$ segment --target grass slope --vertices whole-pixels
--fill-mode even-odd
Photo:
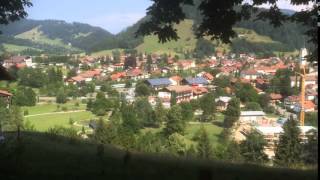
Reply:
[[[155,53],[161,54],[165,53],[173,55],[177,54],[181,55],[182,52],[189,51],[193,51],[196,46],[197,40],[192,30],[193,22],[192,20],[186,20],[175,26],[179,35],[180,39],[176,41],[171,41],[163,44],[158,42],[158,37],[153,35],[152,36],[148,36],[144,38],[144,42],[135,48],[140,52]],[[250,43],[256,43],[277,44],[281,44],[280,42],[272,40],[270,37],[266,36],[260,35],[253,30],[242,28],[233,28],[241,37],[243,39]],[[215,40],[212,42],[218,51],[219,50],[228,52],[231,50],[231,46],[228,44],[224,44]],[[209,36],[204,39],[210,40]]]
[[[105,146],[103,153],[97,153],[97,145],[86,141],[71,141],[67,138],[52,136],[41,133],[28,133],[24,132],[21,146],[18,146],[13,143],[13,134],[7,136],[6,143],[0,144],[0,177],[7,177],[4,179],[49,179],[109,179],[166,180],[207,180],[212,179],[235,180],[282,180],[286,179],[295,180],[313,180],[317,179],[317,170],[295,170],[263,167],[259,166],[244,164],[232,164],[213,161],[206,161],[196,160],[189,158],[178,158],[165,155],[158,155],[134,153],[127,154],[123,151],[110,146]]]
[[[156,36],[148,36],[144,38],[144,43],[143,43],[136,48],[139,52],[156,53],[161,53],[176,54],[177,51],[181,50],[185,51],[188,50],[192,50],[195,48],[196,40],[192,30],[193,21],[191,20],[186,20],[177,25],[176,25],[178,36],[179,34],[180,39],[176,41],[171,41],[163,44],[158,42],[158,37]]]
[[[38,26],[28,31],[22,33],[15,36],[15,38],[22,39],[30,40],[33,42],[41,44],[46,44],[59,47],[62,47],[66,49],[75,50],[80,50],[77,48],[75,48],[66,44],[60,39],[51,39],[44,35],[42,31],[40,29],[41,26]],[[81,34],[80,37],[85,35]]]
[[[25,120],[30,122],[30,123],[34,125],[34,128],[38,131],[42,132],[46,132],[50,127],[58,126],[69,127],[74,127],[69,124],[69,120],[72,119],[76,122],[81,122],[85,121],[89,122],[91,118],[92,118],[96,117],[90,112],[85,111],[81,112],[69,112],[53,114],[48,114],[26,117],[25,116]]]
[[[40,49],[34,48],[26,46],[23,46],[11,44],[4,43],[3,45],[4,49],[8,52],[21,52],[25,50],[29,49],[37,51],[43,51]]]

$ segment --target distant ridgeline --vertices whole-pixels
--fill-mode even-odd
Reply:
[[[147,17],[143,18],[135,24],[116,35],[114,35],[103,29],[98,27],[94,27],[87,24],[79,23],[66,23],[65,21],[51,20],[31,20],[27,19],[4,26],[0,26],[0,31],[2,31],[2,35],[0,35],[0,52],[4,50],[15,53],[34,55],[43,53],[56,54],[79,53],[84,52],[90,53],[99,51],[115,49],[136,49],[140,52],[176,52],[196,49],[198,41],[193,34],[192,29],[192,25],[202,20],[198,11],[192,6],[185,6],[184,9],[189,20],[187,22],[177,25],[178,32],[182,33],[180,41],[174,42],[169,42],[164,45],[158,44],[158,40],[155,36],[147,37],[135,37],[135,33],[139,26]],[[239,36],[233,40],[233,44],[228,46],[224,45],[223,49],[237,53],[243,53],[258,52],[262,53],[285,52],[291,52],[296,50],[307,44],[307,39],[303,34],[306,28],[301,25],[294,23],[286,23],[282,26],[278,28],[274,28],[267,22],[249,20],[251,21],[243,21],[236,24],[235,29]],[[212,42],[215,48],[221,48],[220,43]],[[288,10],[282,10],[287,14],[292,14],[295,12]],[[198,0],[194,3],[199,3]]]

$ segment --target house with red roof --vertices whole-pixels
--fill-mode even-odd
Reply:
[[[126,73],[124,72],[118,72],[114,74],[113,74],[110,76],[112,81],[120,81],[124,78],[126,77]]]
[[[249,70],[245,70],[240,73],[240,76],[245,79],[250,80],[254,80],[256,79],[261,75],[258,73],[259,72],[253,69],[247,69]]]
[[[212,82],[214,80],[214,76],[209,73],[205,72],[207,73],[205,73],[201,76],[203,77],[209,81],[210,82]]]
[[[168,79],[172,82],[172,85],[180,85],[182,80],[183,80],[183,78],[177,75],[175,76],[173,76]]]
[[[318,83],[318,77],[313,75],[309,76],[311,75],[306,75],[305,82],[305,86],[312,85],[317,85]],[[291,83],[291,87],[295,87],[297,85],[299,88],[300,84],[300,76],[292,76],[290,77]]]
[[[275,105],[276,103],[281,101],[283,98],[281,94],[271,93],[270,95],[269,93],[270,102]]]
[[[32,67],[33,66],[32,57],[28,56],[13,56],[8,59],[5,59],[3,62],[3,66],[7,68],[10,68],[12,66],[16,66],[18,68],[28,67]]]
[[[176,70],[188,70],[192,68],[195,68],[196,66],[195,61],[191,60],[180,60],[175,64],[177,65],[173,68]]]
[[[126,71],[126,75],[127,79],[136,80],[134,81],[141,79],[145,79],[149,78],[149,75],[143,72],[141,69],[137,68],[134,68],[130,69]]]
[[[315,111],[316,105],[311,101],[305,101],[304,106],[304,111],[307,112],[313,112]],[[298,103],[296,103],[293,108],[294,111],[299,112],[301,111],[301,106],[300,102]]]
[[[193,89],[192,87],[187,85],[182,85],[184,86],[170,86],[165,88],[162,92],[167,92],[171,95],[167,97],[170,97],[170,100],[173,95],[173,93],[174,93],[176,97],[176,101],[178,104],[184,102],[190,102],[190,101],[193,97]]]
[[[192,91],[193,95],[192,99],[198,99],[203,96],[203,95],[208,93],[209,92],[207,88],[203,87],[196,86],[192,86]]]

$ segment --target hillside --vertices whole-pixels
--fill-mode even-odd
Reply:
[[[56,54],[82,53],[85,52],[97,55],[107,55],[114,49],[136,49],[140,52],[155,53],[162,53],[183,55],[187,51],[194,51],[198,41],[195,37],[192,30],[193,24],[201,21],[201,16],[193,6],[185,6],[184,9],[188,19],[176,25],[180,39],[177,41],[173,41],[163,44],[158,43],[158,38],[154,36],[142,37],[136,37],[135,33],[142,22],[149,17],[143,18],[133,25],[127,28],[118,34],[114,35],[103,29],[98,27],[94,27],[87,24],[77,23],[68,23],[64,21],[54,20],[32,20],[28,19],[13,23],[6,26],[0,26],[0,30],[3,34],[0,37],[0,52],[4,50],[17,53],[26,54],[39,54],[43,53]],[[289,22],[278,28],[272,27],[268,22],[258,21],[253,21],[254,17],[251,20],[239,22],[234,27],[240,37],[233,39],[233,44],[229,45],[223,44],[213,41],[212,43],[216,49],[227,51],[247,53],[254,52],[264,54],[276,54],[280,52],[292,53],[298,50],[305,44],[309,47],[306,37],[302,35],[306,28],[301,25]],[[283,10],[283,13],[290,15],[294,13],[292,10]],[[195,0],[196,6],[201,0]]]
[[[104,153],[97,153],[97,145],[86,141],[68,139],[52,135],[39,133],[28,133],[24,132],[23,137],[22,146],[17,146],[13,144],[15,135],[8,136],[6,143],[0,144],[0,176],[9,179],[27,179],[31,178],[36,179],[137,179],[141,180],[146,179],[153,179],[196,180],[200,179],[205,180],[209,179],[240,180],[271,180],[281,180],[285,179],[296,180],[308,179],[309,180],[317,179],[317,170],[294,170],[275,168],[270,168],[245,164],[230,164],[221,162],[194,160],[191,158],[178,158],[165,155],[159,155],[132,153],[128,155],[123,151],[110,146],[104,146]]]
[[[251,20],[239,22],[234,27],[239,36],[238,38],[233,39],[233,44],[229,45],[219,43],[215,41],[213,42],[215,49],[219,49],[227,51],[247,53],[256,52],[254,53],[260,52],[260,54],[270,54],[287,53],[291,54],[301,48],[304,44],[309,45],[306,43],[306,38],[303,34],[306,28],[301,25],[289,22],[278,28],[272,27],[268,22],[258,21],[254,21],[254,16]],[[158,43],[158,38],[155,36],[140,37],[136,38],[135,33],[138,28],[140,23],[148,17],[144,18],[137,23],[117,35],[117,43],[119,48],[134,48],[141,52],[145,52],[150,53],[150,52],[174,54],[183,54],[184,51],[189,51],[194,49],[198,41],[193,34],[192,28],[194,23],[200,21],[201,17],[193,6],[186,6],[184,9],[188,19],[176,26],[180,39],[177,41],[172,41],[164,44]],[[295,11],[287,10],[282,10],[284,14],[292,15]],[[101,49],[102,46],[94,48],[101,54],[105,49]]]
[[[0,26],[0,31],[3,33],[0,37],[1,44],[5,44],[4,45],[7,51],[13,51],[18,50],[14,48],[12,49],[10,45],[21,46],[33,48],[33,50],[43,51],[49,53],[62,53],[58,51],[73,53],[77,53],[85,51],[90,51],[93,46],[103,41],[106,41],[114,38],[114,35],[101,28],[91,26],[87,24],[77,23],[66,23],[65,21],[51,20],[32,20],[26,19],[10,24],[6,26]],[[110,48],[108,45],[102,48]]]

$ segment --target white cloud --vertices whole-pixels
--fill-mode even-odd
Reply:
[[[95,26],[98,26],[103,28],[109,31],[110,32],[115,34],[119,32],[129,26],[132,25],[145,16],[145,13],[112,13],[110,14],[102,15],[97,17],[89,18],[84,20],[85,22]]]
[[[290,4],[290,0],[279,0],[277,3],[278,7],[282,9],[289,9],[297,11],[302,11],[300,10],[306,9],[312,7],[312,6],[311,2],[309,5],[301,5],[297,6]],[[270,4],[263,4],[265,5],[261,5],[260,7],[269,8],[270,6]],[[246,0],[246,2],[250,2],[249,3],[253,1],[249,0]]]

